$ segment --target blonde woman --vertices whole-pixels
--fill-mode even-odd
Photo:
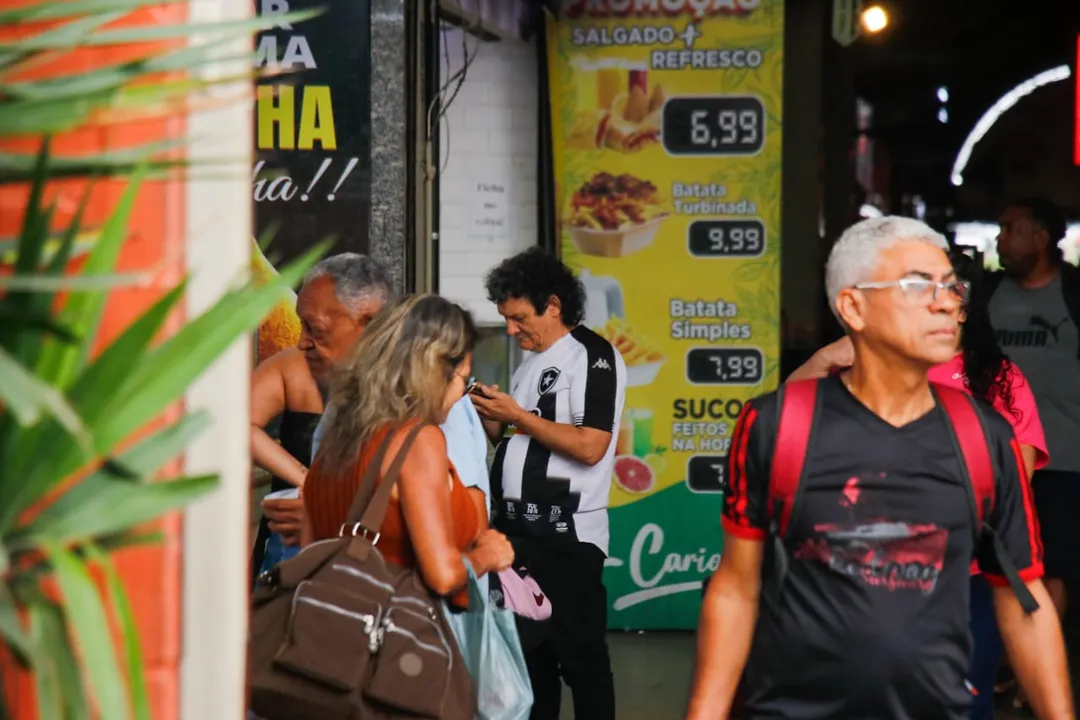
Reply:
[[[468,391],[472,354],[478,335],[470,315],[460,307],[435,295],[418,295],[390,304],[369,326],[333,382],[329,402],[333,415],[305,481],[304,502],[305,513],[304,544],[338,535],[368,462],[387,434],[393,433],[381,470],[386,473],[411,426],[418,422],[430,423],[418,435],[402,467],[380,535],[379,549],[387,561],[402,567],[416,567],[431,591],[461,606],[468,604],[462,592],[468,576],[462,559],[467,558],[478,575],[507,568],[513,560],[513,550],[504,535],[488,528],[483,492],[466,490],[448,459],[445,437],[437,426],[443,423],[451,407]]]

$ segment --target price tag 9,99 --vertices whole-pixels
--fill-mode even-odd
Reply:
[[[765,226],[760,220],[754,219],[740,220],[696,220],[691,223],[688,232],[688,248],[691,255],[697,257],[726,257],[749,258],[761,256],[765,250]]]

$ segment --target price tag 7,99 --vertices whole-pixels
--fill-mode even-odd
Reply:
[[[715,455],[696,455],[690,457],[687,464],[686,477],[686,485],[690,491],[698,493],[721,493],[724,488],[724,480],[727,457]]]
[[[764,356],[761,348],[751,347],[726,347],[724,348],[694,348],[689,350],[686,357],[686,375],[689,383],[707,385],[755,385],[761,382],[764,376]]]

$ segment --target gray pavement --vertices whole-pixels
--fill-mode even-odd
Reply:
[[[613,632],[608,635],[616,686],[617,710],[618,720],[681,720],[691,677],[695,638],[691,632]],[[1066,632],[1070,647],[1080,649],[1080,619],[1067,624]],[[564,687],[561,720],[575,720],[569,691]],[[258,502],[267,489],[263,487],[255,489],[252,506],[253,532],[259,516]],[[1077,671],[1080,667],[1080,650],[1071,653],[1074,678],[1073,685],[1077,689]],[[997,720],[1018,720],[1028,716],[999,711]],[[1073,596],[1080,599],[1080,591]]]
[[[615,678],[618,720],[682,720],[692,671],[695,636],[688,632],[614,632],[609,634],[609,645]],[[561,720],[575,720],[569,691],[564,687]],[[1080,620],[1066,629],[1071,648],[1080,647]],[[1072,655],[1073,685],[1077,689],[1077,670],[1080,666],[1080,652],[1073,651]],[[1018,720],[1032,717],[999,710],[996,720]]]

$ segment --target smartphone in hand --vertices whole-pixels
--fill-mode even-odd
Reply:
[[[486,393],[483,385],[474,378],[471,378],[466,389],[466,393],[478,396],[484,398],[490,398],[491,396]]]

